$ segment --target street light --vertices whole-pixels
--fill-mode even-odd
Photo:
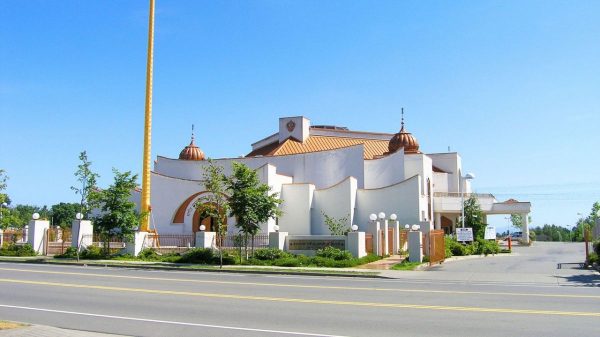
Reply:
[[[459,188],[461,189],[461,204],[462,224],[462,228],[466,227],[465,226],[464,204],[464,189],[462,180],[459,184]],[[475,175],[471,173],[467,173],[464,177],[461,177],[465,180],[471,180],[475,178]]]

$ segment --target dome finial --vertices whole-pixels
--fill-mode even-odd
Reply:
[[[191,136],[191,140],[193,143],[195,138],[194,133],[194,124],[192,124],[192,131]]]
[[[401,111],[401,130],[405,129],[404,128],[404,109],[402,106]]]

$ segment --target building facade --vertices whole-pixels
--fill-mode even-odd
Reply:
[[[283,201],[281,205],[282,216],[261,225],[262,233],[272,232],[276,223],[282,231],[298,235],[313,235],[330,234],[323,215],[346,220],[348,225],[356,224],[361,231],[367,231],[370,213],[396,214],[401,224],[420,224],[424,231],[435,228],[451,233],[457,225],[461,211],[462,197],[469,197],[471,193],[470,181],[463,176],[461,156],[455,152],[426,154],[421,151],[417,139],[405,129],[404,120],[399,132],[394,134],[352,131],[342,127],[320,125],[312,126],[309,119],[300,116],[280,118],[277,132],[252,144],[252,150],[245,157],[213,159],[214,163],[223,167],[226,174],[231,174],[231,162],[241,162],[258,171],[261,181],[269,185]],[[182,150],[178,158],[157,157],[151,176],[152,195],[151,227],[161,234],[186,234],[198,231],[201,224],[211,229],[213,219],[202,219],[194,207],[195,202],[206,192],[201,182],[204,166],[209,165],[205,155],[196,144],[193,135],[191,143]],[[513,200],[499,202],[490,194],[477,194],[483,214],[522,214],[525,221],[523,233],[528,233],[526,219],[531,207],[530,203]],[[227,220],[228,232],[236,232],[234,217]],[[134,199],[139,202],[139,193],[135,192]]]

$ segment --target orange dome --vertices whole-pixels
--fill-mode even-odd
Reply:
[[[205,155],[203,151],[197,146],[195,145],[194,140],[194,135],[192,130],[192,135],[190,144],[183,149],[180,153],[179,158],[181,160],[189,160],[198,161],[205,160]]]
[[[419,144],[417,140],[411,133],[406,131],[404,127],[404,119],[402,116],[401,130],[392,137],[389,143],[388,147],[389,153],[397,152],[400,148],[404,148],[404,152],[409,154],[420,153],[419,148]]]

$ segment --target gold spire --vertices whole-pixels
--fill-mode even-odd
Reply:
[[[143,169],[142,180],[141,213],[147,215],[142,217],[140,227],[140,231],[148,232],[149,228],[149,223],[151,208],[150,202],[151,198],[151,181],[150,177],[151,151],[151,137],[152,115],[152,81],[153,73],[154,17],[155,0],[150,0],[149,19],[148,42],[146,80],[145,114],[144,137]]]

